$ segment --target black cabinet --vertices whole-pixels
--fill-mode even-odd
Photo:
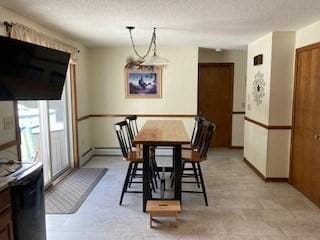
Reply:
[[[0,192],[0,239],[3,240],[13,240],[12,222],[11,209],[11,204],[10,193],[9,189],[6,189]]]

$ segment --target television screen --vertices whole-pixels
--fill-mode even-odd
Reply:
[[[5,37],[0,36],[0,101],[11,100],[59,100],[61,97],[68,67],[70,57],[69,53],[64,52],[21,41]]]

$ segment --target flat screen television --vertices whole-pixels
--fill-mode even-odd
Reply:
[[[0,36],[0,101],[13,100],[59,100],[61,97],[68,67],[70,57],[69,53],[64,52],[48,48],[22,41]]]

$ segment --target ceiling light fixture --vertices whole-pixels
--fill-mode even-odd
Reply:
[[[136,28],[132,26],[130,26],[125,27],[129,30],[131,42],[133,49],[135,53],[143,62],[141,65],[150,66],[161,66],[166,65],[170,62],[168,60],[157,55],[156,35],[156,28],[153,29],[153,33],[152,36],[151,41],[148,48],[146,53],[143,55],[139,54],[139,53],[136,48],[134,41],[133,42],[132,31]],[[148,56],[152,48],[153,46],[153,54],[152,56]]]

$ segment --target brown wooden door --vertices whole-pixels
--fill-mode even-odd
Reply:
[[[216,133],[212,141],[211,146],[220,147],[231,147],[232,116],[233,94],[233,70],[234,66],[233,63],[211,63],[209,64],[199,64],[198,97],[198,113],[217,125]]]
[[[298,50],[297,55],[296,77],[295,90],[295,102],[294,106],[292,156],[291,165],[291,171],[290,180],[293,185],[319,206],[320,206],[320,122],[320,44],[319,47],[311,49],[307,48],[304,50]]]

